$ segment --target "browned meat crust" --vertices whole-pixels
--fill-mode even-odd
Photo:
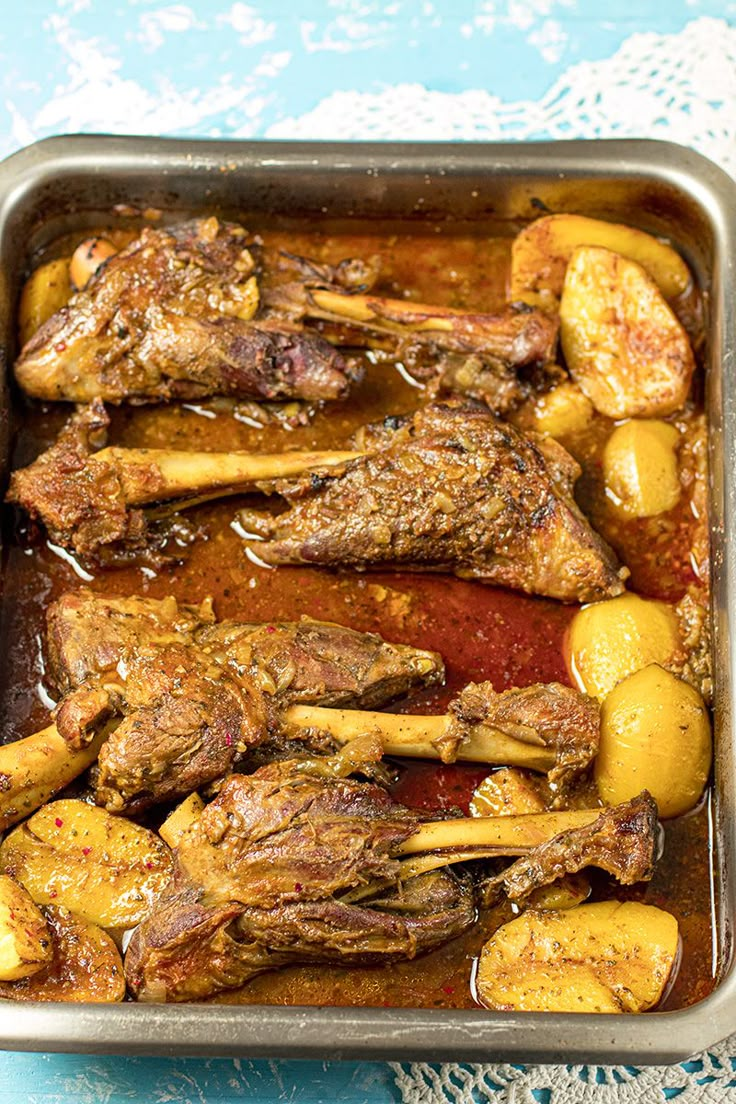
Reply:
[[[194,632],[215,622],[210,601],[206,600],[197,607],[178,603],[173,596],[161,599],[138,596],[121,597],[95,593],[86,587],[66,593],[48,606],[46,611],[45,666],[52,688],[63,695],[87,681],[107,680],[114,673],[121,659],[142,646],[153,647],[194,642]]]
[[[306,619],[296,623],[248,624],[232,622],[214,623],[208,602],[199,607],[179,607],[174,599],[113,598],[83,590],[63,596],[48,609],[48,670],[52,681],[66,695],[55,714],[58,731],[73,747],[85,743],[111,714],[123,718],[100,751],[96,781],[96,800],[111,811],[133,814],[153,804],[180,796],[223,777],[249,752],[275,734],[277,708],[296,702],[376,706],[414,686],[440,682],[445,670],[438,654],[386,642],[376,635],[359,633],[342,626]]]
[[[646,790],[628,802],[602,810],[597,820],[587,826],[568,830],[534,848],[484,885],[484,894],[489,901],[502,890],[511,900],[524,899],[535,889],[591,866],[599,867],[616,877],[621,884],[628,885],[651,878],[656,855],[657,837],[657,805]]]
[[[208,599],[198,607],[179,604],[172,596],[163,599],[109,596],[82,588],[63,595],[47,609],[46,670],[54,688],[65,694],[84,683],[93,684],[114,680],[120,661],[143,649],[152,650],[172,644],[194,644],[209,660],[247,672],[267,694],[285,703],[318,703],[333,706],[374,708],[417,687],[441,683],[445,669],[439,653],[386,641],[375,633],[362,633],[342,625],[305,618],[297,622],[254,623],[231,621],[216,622]]]
[[[56,442],[29,466],[12,473],[6,500],[20,506],[34,519],[42,519],[51,542],[73,549],[82,556],[99,553],[101,549],[135,552],[146,549],[150,538],[148,523],[144,511],[126,506],[120,474],[115,465],[100,460],[90,465],[89,457],[103,444],[109,419],[101,402],[94,402],[73,416],[62,430]]]
[[[269,701],[249,677],[211,662],[192,645],[170,645],[152,652],[144,649],[129,662],[124,689],[123,720],[100,749],[95,800],[112,812],[136,813],[154,803],[174,799],[229,773],[237,760],[267,737],[270,728]],[[66,736],[65,709],[73,694],[59,710],[56,727]]]
[[[291,507],[276,518],[250,511],[243,514],[245,526],[266,538],[257,548],[259,557],[269,564],[347,565],[361,569],[375,565],[442,571],[572,602],[586,602],[621,594],[626,571],[618,566],[611,550],[593,530],[574,502],[573,488],[580,467],[553,439],[523,434],[478,406],[456,402],[436,403],[368,434],[366,443],[377,451],[347,464],[340,474],[304,479],[279,487]]]
[[[85,402],[96,398],[115,403],[141,403],[224,395],[245,399],[288,399],[329,400],[343,397],[349,388],[348,367],[339,352],[317,335],[302,333],[287,324],[255,323],[250,320],[258,300],[253,278],[254,264],[243,227],[207,218],[163,228],[145,227],[137,239],[105,263],[85,287],[34,335],[23,349],[14,369],[19,385],[29,394],[40,399]]]
[[[138,999],[174,1001],[200,999],[222,989],[238,987],[263,970],[298,962],[369,963],[409,959],[460,934],[475,922],[474,896],[468,882],[443,871],[420,877],[393,891],[400,869],[396,849],[416,829],[416,818],[379,787],[338,776],[355,764],[326,759],[319,777],[291,763],[268,766],[249,776],[233,776],[186,834],[178,848],[174,878],[147,920],[136,930],[127,952],[125,967],[128,984]],[[341,902],[337,894],[373,880],[390,885],[380,901],[360,905]]]
[[[495,413],[504,414],[521,402],[528,395],[530,382],[561,370],[553,368],[558,332],[558,319],[521,303],[511,304],[495,314],[448,309],[369,293],[378,275],[376,267],[356,259],[347,259],[336,267],[318,264],[306,258],[282,253],[275,267],[295,272],[298,278],[269,287],[264,292],[264,303],[274,317],[286,317],[298,322],[311,320],[333,344],[366,346],[392,360],[399,359],[415,377],[426,381],[433,392],[455,393],[484,402]],[[320,291],[331,293],[327,306],[319,300]]]
[[[600,723],[600,708],[597,701],[571,688],[558,683],[538,684],[523,688],[513,688],[497,694],[489,682],[467,685],[448,708],[453,720],[440,749],[444,761],[453,761],[461,744],[467,737],[472,726],[482,724],[515,738],[553,748],[557,756],[555,765],[548,775],[549,782],[562,788],[592,762],[598,750]]]

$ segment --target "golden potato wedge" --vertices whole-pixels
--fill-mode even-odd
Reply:
[[[51,937],[52,960],[34,975],[15,982],[0,982],[0,997],[17,1001],[52,1001],[110,1003],[122,1001],[125,995],[125,985],[122,961],[116,945],[107,933],[62,907],[47,906],[43,910]]]
[[[679,410],[687,399],[695,363],[688,336],[654,282],[640,265],[605,249],[585,246],[574,250],[567,268],[560,306],[560,336],[565,359],[571,375],[599,412],[615,419],[664,416]]]
[[[21,345],[25,344],[42,325],[68,302],[73,292],[69,272],[69,258],[61,258],[42,265],[33,272],[24,285],[21,295],[19,307],[19,334]]]
[[[528,897],[526,903],[528,907],[538,910],[551,910],[560,911],[569,909],[579,906],[590,896],[591,890],[590,880],[585,873],[581,872],[576,874],[568,874],[547,885],[538,887]]]
[[[665,603],[641,598],[633,594],[625,594],[613,599],[588,605],[577,612],[568,629],[565,649],[568,669],[575,682],[582,691],[602,702],[618,683],[634,672],[656,662],[664,667],[677,664],[683,656],[677,617],[674,610]]]
[[[12,981],[32,975],[49,963],[52,958],[51,936],[43,916],[25,889],[8,876],[0,875],[0,981]]]
[[[9,834],[0,846],[0,866],[4,872],[22,883],[37,904],[58,904],[70,909],[85,920],[105,928],[128,928],[138,924],[169,880],[172,862],[170,850],[156,834],[122,817],[113,816],[104,810],[81,801],[69,799],[49,803]]]
[[[645,1011],[660,1002],[678,956],[679,934],[676,918],[661,909],[635,902],[608,901],[582,905],[562,912],[530,910],[498,929],[481,950],[476,987],[483,1005],[498,1010],[615,1013]]]
[[[530,224],[515,237],[512,247],[510,294],[511,301],[522,301],[544,309],[555,310],[562,291],[567,265],[575,249],[581,246],[595,246],[602,247],[638,263],[657,284],[665,298],[673,299],[683,294],[691,284],[691,275],[685,262],[673,248],[649,234],[632,227],[572,214],[560,214],[543,217]]]
[[[169,815],[159,829],[159,834],[168,846],[173,849],[177,847],[182,835],[199,817],[206,805],[195,791],[182,801]]]
[[[539,397],[534,404],[534,427],[538,433],[557,439],[561,439],[582,431],[590,424],[594,414],[593,405],[579,387],[570,380],[561,384]]]
[[[105,238],[99,237],[84,240],[78,245],[73,254],[69,266],[69,277],[74,290],[82,290],[97,271],[106,261],[118,251],[111,241]]]
[[[680,499],[681,489],[676,451],[680,437],[676,427],[669,423],[654,419],[629,421],[615,428],[605,445],[602,458],[603,473],[607,494],[621,513],[633,517],[649,517],[672,510]]]
[[[471,800],[469,810],[471,815],[478,817],[545,812],[545,804],[537,781],[525,771],[518,768],[511,767],[500,769],[488,775],[477,787]]]
[[[594,768],[594,774],[600,796],[608,804],[613,805],[628,800],[647,788],[657,803],[660,816],[666,818],[683,814],[695,806],[701,796],[709,775],[712,757],[711,727],[707,709],[700,694],[691,686],[655,663],[629,676],[608,695],[602,706],[600,745]]]

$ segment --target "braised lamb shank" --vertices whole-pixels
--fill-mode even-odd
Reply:
[[[348,365],[338,351],[316,334],[304,333],[287,322],[252,321],[259,302],[254,262],[244,228],[208,217],[163,228],[145,227],[135,241],[105,262],[83,290],[43,325],[22,350],[15,367],[17,382],[29,394],[39,399],[84,402],[97,398],[114,403],[149,403],[174,399],[191,400],[214,395],[261,400],[297,399],[332,400],[346,396],[349,385]]]
[[[138,999],[164,1001],[196,1000],[243,984],[262,971],[294,963],[326,962],[350,965],[409,959],[463,933],[475,920],[475,892],[467,875],[457,876],[442,867],[458,856],[428,855],[430,869],[414,874],[400,856],[407,850],[426,850],[421,841],[424,829],[416,814],[395,802],[380,786],[346,777],[379,752],[365,741],[350,754],[309,764],[285,762],[264,767],[250,776],[234,775],[183,836],[176,851],[173,880],[133,936],[124,962],[128,985]],[[656,833],[656,805],[647,794],[612,810],[584,812],[589,826],[567,832],[567,845],[576,870],[590,862],[603,866],[626,884],[651,877]],[[460,823],[472,842],[460,857],[488,854],[543,854],[524,839],[523,824],[513,846],[493,850],[471,844],[487,828],[482,818]],[[540,859],[534,885],[549,883],[564,873],[564,863]],[[550,814],[550,836],[555,837],[555,814]],[[583,845],[575,846],[576,833],[585,833]]]
[[[110,598],[82,590],[63,597],[48,610],[47,670],[54,687],[64,695],[56,716],[57,729],[71,746],[83,746],[109,717],[122,718],[100,751],[96,786],[98,802],[115,812],[133,813],[154,803],[172,799],[226,775],[247,753],[268,739],[279,740],[278,709],[296,702],[375,707],[415,686],[440,682],[445,669],[438,654],[388,642],[373,634],[363,634],[339,625],[305,619],[295,623],[216,623],[207,603],[199,608],[180,606],[170,599]]]
[[[367,454],[348,463],[340,473],[308,477],[278,486],[290,509],[275,516],[250,510],[241,514],[244,527],[258,536],[257,557],[269,564],[301,564],[354,567],[384,566],[452,572],[461,577],[506,586],[570,602],[588,602],[621,594],[626,573],[602,539],[594,532],[574,501],[573,486],[581,470],[571,456],[552,439],[523,434],[479,406],[450,401],[432,404],[405,418],[389,418],[379,427],[368,428],[357,443]]]
[[[339,466],[360,454],[353,451],[289,451],[273,454],[237,452],[195,452],[166,449],[105,447],[109,417],[103,403],[97,400],[77,410],[62,429],[56,441],[29,466],[12,473],[6,500],[21,505],[32,518],[42,520],[51,541],[91,561],[116,563],[131,559],[167,560],[167,555],[160,550],[174,534],[181,541],[187,532],[178,517],[176,500],[184,499],[178,508],[237,492],[268,489],[276,478],[312,472],[318,475],[329,466]]]
[[[413,688],[441,681],[444,667],[438,654],[395,644],[333,624],[304,619],[297,623],[254,624],[214,620],[207,602],[198,608],[179,605],[174,599],[98,597],[85,589],[63,597],[48,610],[47,671],[55,689],[64,696],[56,714],[57,729],[70,747],[84,746],[111,717],[115,723],[99,754],[95,795],[109,810],[126,813],[206,785],[240,766],[292,755],[326,754],[367,733],[380,740],[384,754],[518,766],[547,773],[559,798],[595,757],[599,736],[599,707],[595,701],[568,687],[550,683],[496,693],[490,683],[470,684],[459,693],[445,714],[421,716],[369,711]]]

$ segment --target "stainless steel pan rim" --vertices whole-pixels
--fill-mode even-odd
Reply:
[[[731,962],[731,919],[736,913],[736,761],[733,748],[732,698],[736,605],[736,550],[733,537],[736,502],[736,311],[736,255],[734,221],[736,186],[720,169],[693,152],[668,143],[628,140],[517,144],[225,142],[89,135],[47,139],[15,154],[0,165],[0,325],[6,364],[13,355],[13,321],[19,285],[31,251],[65,229],[92,224],[94,214],[120,205],[181,210],[285,209],[359,217],[527,219],[544,207],[615,217],[671,236],[682,246],[707,292],[709,351],[707,398],[710,438],[716,694],[715,834],[720,914],[718,919],[721,978],[711,997],[687,1009],[643,1016],[362,1008],[199,1005],[0,1004],[0,1048],[120,1054],[357,1058],[626,1064],[675,1062],[712,1045],[736,1029],[736,973]],[[7,393],[0,395],[0,448],[6,463],[9,409]]]

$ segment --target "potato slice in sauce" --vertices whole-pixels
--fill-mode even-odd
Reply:
[[[0,981],[12,981],[32,975],[48,964],[52,957],[51,936],[42,913],[25,889],[8,876],[0,875]]]
[[[612,1013],[645,1011],[660,1002],[678,956],[679,940],[677,920],[669,913],[655,907],[635,902],[603,901],[563,911],[529,911],[498,929],[485,945],[480,956],[477,979],[478,997],[485,1006],[497,1010]]]
[[[695,363],[688,336],[652,279],[640,265],[606,249],[584,246],[575,250],[568,264],[560,307],[560,336],[566,362],[572,377],[600,413],[615,419],[664,416],[681,409],[687,399]]]
[[[26,282],[22,290],[19,308],[19,333],[21,346],[25,344],[48,319],[65,305],[73,294],[68,258],[60,258],[43,264],[33,272]]]
[[[687,264],[671,246],[636,228],[573,214],[559,214],[543,217],[533,222],[517,235],[512,246],[510,297],[512,301],[520,300],[545,309],[555,309],[563,287],[566,267],[574,250],[580,246],[596,246],[608,249],[640,264],[657,284],[667,300],[677,298],[690,288],[691,278]]]
[[[568,629],[566,643],[566,658],[569,672],[579,689],[602,702],[619,682],[653,662],[667,667],[681,660],[682,645],[675,611],[665,603],[641,598],[634,594],[625,594],[609,600],[588,605],[576,613]]]
[[[24,886],[37,904],[62,904],[87,921],[105,928],[129,928],[138,924],[169,880],[172,860],[169,848],[156,834],[122,817],[115,816],[82,801],[69,799],[49,803],[9,834],[0,847],[0,867]]]
[[[711,727],[707,707],[698,691],[657,664],[652,664],[626,678],[607,697],[602,706],[600,745],[594,768],[595,778],[600,796],[609,806],[625,801],[647,788],[657,803],[660,816],[666,818],[685,814],[699,802],[709,775],[712,757]]]
[[[49,906],[43,909],[51,936],[52,961],[34,975],[15,982],[0,982],[0,997],[18,1001],[49,1001],[105,1003],[122,1001],[126,992],[121,958],[115,943],[107,933],[64,908]]]

